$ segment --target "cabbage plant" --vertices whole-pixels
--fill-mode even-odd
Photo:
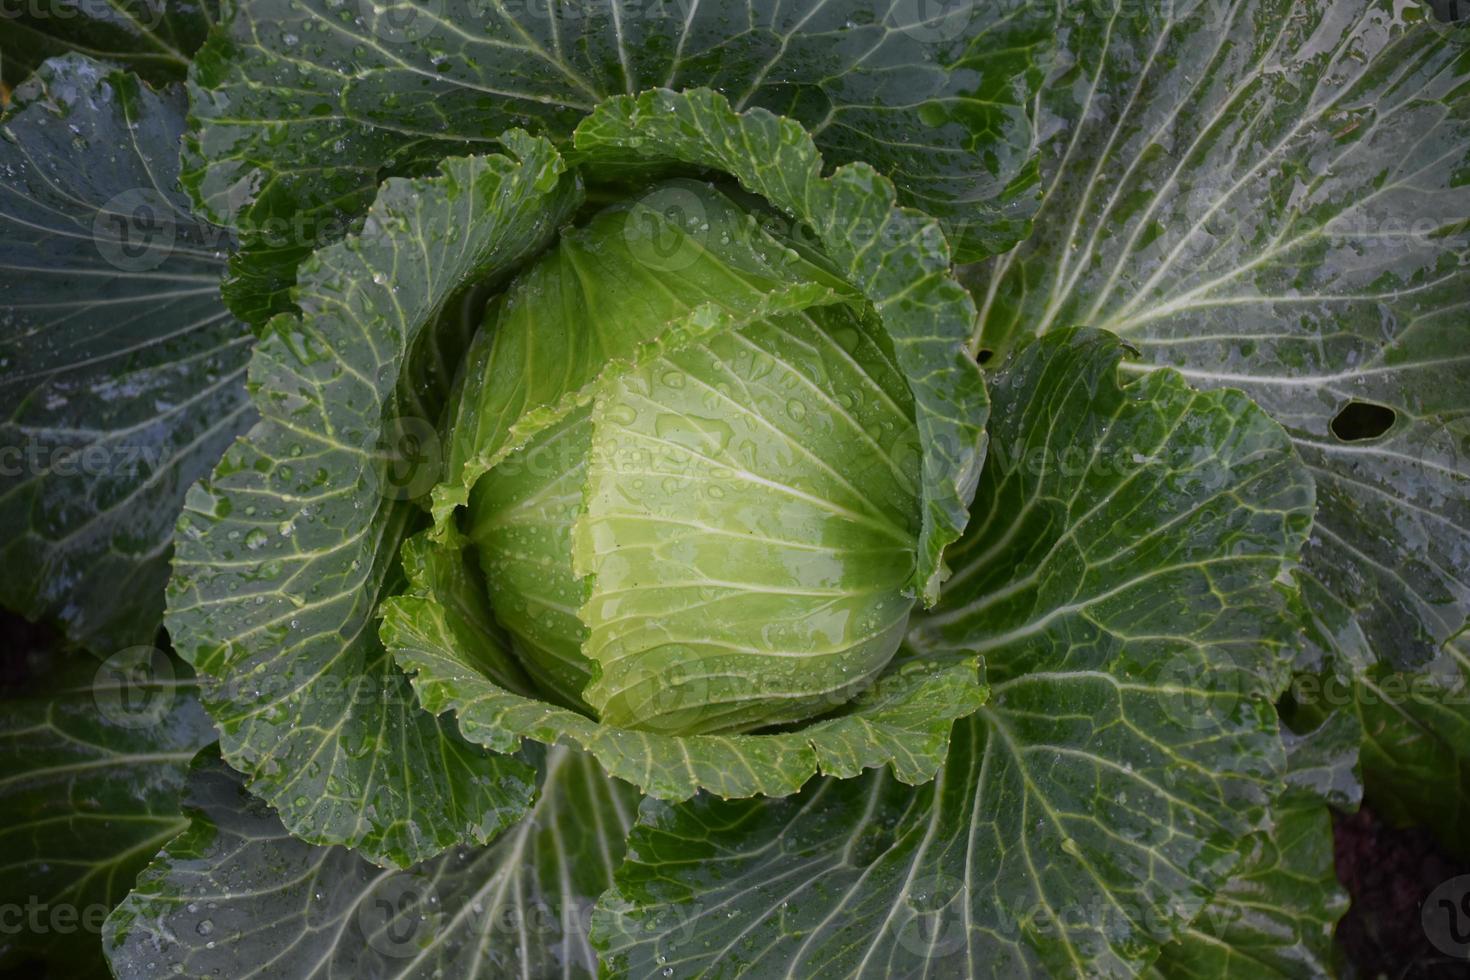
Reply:
[[[1331,976],[1342,962],[1331,934],[1348,901],[1333,872],[1331,814],[1368,801],[1394,822],[1428,824],[1452,850],[1470,793],[1465,626],[1470,610],[1470,385],[1465,381],[1470,61],[1463,33],[1411,2],[775,3],[252,0],[161,8],[128,0],[104,11],[39,4],[4,24],[0,218],[0,510],[9,561],[0,601],[55,634],[4,714],[7,885],[28,928],[0,942],[0,962],[120,976]]]

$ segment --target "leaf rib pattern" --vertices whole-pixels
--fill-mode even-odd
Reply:
[[[251,790],[277,808],[289,830],[311,843],[347,843],[380,863],[407,866],[462,841],[485,842],[522,815],[535,789],[528,767],[514,759],[495,757],[461,738],[451,720],[434,718],[420,708],[410,686],[377,639],[373,613],[381,596],[399,587],[396,551],[421,514],[385,469],[380,448],[425,360],[433,362],[440,322],[458,314],[454,299],[472,283],[513,266],[542,248],[580,198],[551,144],[520,134],[505,136],[515,155],[445,160],[440,177],[388,181],[359,235],[316,254],[303,266],[297,299],[304,313],[275,319],[256,349],[249,372],[261,421],[226,453],[212,477],[190,489],[179,527],[167,622],[179,651],[206,677],[204,702],[220,726],[223,756],[249,776]]]
[[[526,818],[487,847],[462,846],[403,870],[382,870],[342,846],[314,846],[295,838],[214,754],[202,753],[191,773],[185,811],[189,824],[140,877],[138,887],[107,919],[103,937],[113,971],[124,978],[224,975],[239,977],[287,976],[325,980],[371,976],[403,980],[441,977],[590,978],[596,976],[596,958],[584,935],[593,900],[609,882],[636,811],[637,797],[628,786],[606,778],[592,759],[567,749],[550,749],[540,764],[541,793]]]
[[[204,473],[254,417],[243,386],[251,335],[224,307],[217,288],[230,235],[190,215],[172,153],[184,129],[185,100],[178,86],[154,92],[135,77],[74,54],[51,61],[19,91],[0,140],[0,294],[6,311],[0,322],[0,528],[5,529],[0,555],[10,572],[0,580],[0,601],[29,617],[57,622],[70,639],[104,655],[153,640],[161,620],[172,528],[187,485]]]
[[[1280,428],[1238,392],[1195,393],[1168,371],[1120,383],[1121,343],[1100,331],[1072,331],[1047,337],[1015,354],[995,375],[992,447],[976,498],[974,526],[956,550],[956,573],[939,604],[909,635],[917,650],[982,647],[994,697],[954,728],[949,755],[934,782],[913,791],[878,771],[849,781],[822,780],[783,800],[645,802],[614,888],[602,898],[592,935],[612,975],[706,974],[773,976],[1134,976],[1185,928],[1243,861],[1242,836],[1267,828],[1269,806],[1283,790],[1286,759],[1273,706],[1289,672],[1293,617],[1278,582],[1307,538],[1313,501],[1311,480]]]
[[[196,127],[188,140],[186,184],[206,213],[240,230],[248,248],[234,263],[226,291],[233,309],[252,323],[285,307],[296,263],[310,246],[275,242],[263,232],[275,221],[307,216],[310,235],[330,236],[344,214],[349,220],[367,207],[381,171],[401,172],[450,155],[484,151],[496,132],[521,125],[561,142],[604,99],[657,87],[708,86],[737,95],[737,109],[767,107],[815,128],[824,153],[838,162],[867,161],[894,178],[906,201],[944,219],[963,255],[973,260],[1006,249],[1023,234],[1038,197],[1030,106],[1054,32],[1054,8],[1036,2],[969,4],[949,18],[904,4],[802,0],[798,3],[589,0],[542,5],[446,0],[423,6],[371,1],[345,8],[328,0],[263,0],[239,6],[198,55],[190,77]]]
[[[0,900],[42,926],[11,927],[0,947],[0,966],[19,971],[41,959],[55,969],[86,977],[106,970],[95,932],[104,912],[123,900],[153,853],[188,824],[178,810],[191,758],[213,738],[213,728],[198,701],[195,682],[182,667],[156,650],[139,647],[137,659],[128,657],[103,665],[85,655],[56,656],[45,675],[35,678],[24,696],[8,699],[0,734],[0,807],[6,815],[0,838]]]
[[[1426,7],[1371,1],[1304,4],[1260,0],[1239,4],[1187,3],[1160,10],[1077,13],[1069,43],[1040,94],[1046,191],[1033,236],[1017,250],[973,268],[969,276],[981,306],[975,345],[1003,352],[1028,335],[1084,324],[1118,332],[1144,354],[1133,372],[1171,366],[1197,386],[1241,388],[1287,428],[1318,485],[1319,510],[1301,574],[1318,640],[1360,670],[1377,660],[1402,671],[1427,666],[1470,617],[1470,397],[1465,350],[1466,289],[1470,284],[1470,191],[1462,177],[1470,152],[1466,113],[1467,49],[1454,30],[1433,25]],[[1342,432],[1339,414],[1362,403],[1390,410],[1385,431]]]

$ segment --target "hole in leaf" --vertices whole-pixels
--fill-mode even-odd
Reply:
[[[1342,441],[1357,441],[1375,438],[1382,435],[1390,429],[1396,420],[1396,414],[1394,410],[1385,406],[1361,401],[1351,401],[1333,419],[1330,426],[1333,433]]]
[[[976,355],[976,359],[979,364],[984,365],[993,358],[994,354],[993,350],[986,348],[981,348]]]

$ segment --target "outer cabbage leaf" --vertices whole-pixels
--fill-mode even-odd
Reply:
[[[461,847],[409,869],[384,872],[342,847],[311,846],[289,835],[272,812],[240,785],[238,775],[207,754],[196,763],[185,805],[190,827],[171,842],[140,877],[138,886],[107,921],[104,944],[119,980],[179,976],[245,976],[419,978],[489,976],[526,978],[596,976],[596,959],[584,936],[594,898],[610,881],[638,800],[628,787],[606,777],[589,758],[565,749],[552,749],[543,761],[541,795],[529,815],[488,848]]]
[[[1352,664],[1419,668],[1464,627],[1470,606],[1470,399],[1465,302],[1470,278],[1470,50],[1463,32],[1430,23],[1427,8],[1387,0],[1255,0],[1234,4],[1121,5],[1113,15],[1078,6],[1063,56],[1040,97],[1046,196],[1033,236],[1020,248],[974,270],[974,285],[982,309],[977,344],[1000,351],[1031,334],[1082,323],[1115,331],[1140,348],[1146,364],[1175,366],[1198,385],[1241,387],[1287,428],[1318,483],[1320,508],[1305,558],[1308,595],[1323,632]]]
[[[948,758],[932,784],[913,790],[878,772],[850,781],[825,779],[784,800],[645,802],[614,888],[601,900],[592,935],[613,975],[699,974],[712,971],[829,976],[1014,976],[1026,972],[1131,977],[1190,921],[1241,862],[1240,838],[1266,826],[1268,804],[1281,790],[1285,756],[1271,702],[1284,682],[1293,622],[1277,584],[1305,540],[1313,504],[1311,482],[1280,428],[1238,392],[1195,393],[1175,374],[1159,371],[1120,387],[1118,340],[1084,330],[1051,336],[1023,350],[995,376],[992,451],[981,479],[972,527],[956,551],[958,569],[937,609],[910,636],[917,647],[969,646],[983,653],[994,696],[976,715],[956,723]]]
[[[188,824],[178,809],[190,758],[215,735],[185,668],[153,649],[140,646],[100,664],[90,658],[66,658],[23,695],[0,703],[0,893],[0,905],[9,910],[0,949],[0,967],[14,968],[38,958],[62,976],[107,975],[97,935],[106,914],[122,899],[154,851]]]
[[[182,80],[192,57],[217,19],[217,0],[113,0],[107,3],[76,3],[63,0],[31,0],[8,6],[3,15],[5,29],[0,34],[0,80],[14,88],[47,59],[73,52],[121,64],[154,83]]]
[[[613,98],[579,126],[575,140],[577,153],[593,167],[621,162],[690,164],[724,171],[787,215],[828,261],[871,302],[893,342],[897,361],[912,390],[922,458],[922,525],[914,587],[926,606],[934,603],[945,575],[941,554],[963,531],[984,453],[988,399],[977,367],[963,349],[964,322],[974,309],[950,275],[950,251],[937,221],[895,205],[895,193],[887,180],[862,163],[847,165],[822,178],[823,159],[801,126],[758,109],[737,115],[723,96],[703,89],[686,93],[655,91],[636,98]]]
[[[1360,730],[1348,715],[1338,714],[1329,719],[1318,729],[1300,737],[1286,732],[1288,751],[1287,792],[1273,805],[1271,827],[1252,836],[1241,869],[1222,887],[1179,938],[1164,947],[1149,975],[1158,978],[1228,978],[1246,976],[1292,980],[1334,977],[1333,934],[1337,921],[1346,911],[1350,900],[1336,879],[1330,804],[1342,808],[1357,807],[1362,789],[1356,774]]]
[[[1352,699],[1346,710],[1358,720],[1363,734],[1362,761],[1366,791],[1375,813],[1398,825],[1428,825],[1445,848],[1461,855],[1470,855],[1464,831],[1470,815],[1470,637],[1462,635],[1448,643],[1439,656],[1424,672],[1404,673],[1376,667],[1323,692],[1323,707],[1334,709],[1336,698]]]
[[[1314,728],[1299,734],[1295,728],[1283,729],[1283,736],[1288,752],[1288,771],[1286,775],[1288,790],[1294,793],[1310,795],[1320,802],[1344,812],[1356,811],[1363,800],[1364,790],[1361,774],[1361,731],[1350,716],[1344,713],[1334,713]]]
[[[225,310],[218,293],[228,233],[192,217],[178,183],[177,147],[184,124],[184,99],[179,90],[154,92],[135,78],[74,55],[48,62],[34,81],[16,93],[18,106],[0,127],[0,443],[0,601],[30,618],[56,620],[71,639],[102,653],[153,640],[161,620],[170,538],[186,486],[207,471],[253,416],[243,388],[250,333]]]
[[[973,712],[985,698],[973,656],[898,656],[890,669],[837,716],[776,733],[678,736],[601,724],[581,713],[518,692],[483,665],[493,656],[494,619],[478,577],[463,566],[463,543],[450,528],[448,549],[425,534],[406,542],[404,563],[411,573],[411,590],[383,602],[382,642],[411,676],[421,702],[432,712],[452,711],[465,738],[501,753],[515,752],[526,738],[549,745],[574,744],[592,754],[608,773],[660,798],[683,801],[702,788],[720,797],[784,796],[795,792],[818,771],[844,777],[856,775],[867,768],[891,764],[899,780],[911,786],[929,779],[943,760],[953,719]]]
[[[684,0],[592,0],[523,4],[443,0],[423,5],[370,1],[344,6],[329,0],[261,0],[243,5],[200,53],[191,77],[196,126],[188,145],[188,185],[209,214],[241,230],[248,246],[226,290],[233,308],[248,319],[283,306],[295,263],[314,240],[363,210],[384,167],[400,173],[450,154],[481,150],[507,126],[525,126],[560,141],[603,99],[655,87],[711,86],[727,93],[740,109],[758,106],[785,113],[814,128],[824,153],[836,162],[866,161],[893,177],[908,202],[946,220],[964,257],[978,258],[1007,248],[1022,235],[1037,199],[1030,106],[1055,31],[1052,5],[1032,2],[928,6],[908,3],[691,3]]]
[[[493,277],[540,250],[581,198],[551,144],[520,134],[506,136],[516,155],[446,159],[441,177],[386,182],[361,234],[315,254],[303,267],[297,301],[304,313],[275,319],[254,353],[250,376],[261,421],[227,453],[210,479],[190,489],[176,539],[175,573],[169,588],[168,626],[182,655],[208,678],[204,701],[220,727],[223,756],[249,776],[250,788],[277,809],[289,831],[312,843],[346,843],[373,860],[408,865],[463,840],[486,841],[521,815],[534,789],[529,770],[517,760],[492,756],[419,708],[411,688],[378,642],[372,615],[381,596],[397,589],[397,545],[420,513],[408,499],[431,487],[439,462],[425,451],[428,486],[398,473],[400,435],[432,434],[435,420],[401,415],[416,399],[395,392],[417,388],[417,359],[436,360],[436,323],[460,318],[454,299],[471,283]]]

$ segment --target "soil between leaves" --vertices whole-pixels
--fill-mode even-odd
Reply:
[[[1347,961],[1341,973],[1345,977],[1371,978],[1384,977],[1393,980],[1463,980],[1470,977],[1470,961],[1451,959],[1432,945],[1421,923],[1421,905],[1439,883],[1470,872],[1470,863],[1457,861],[1442,851],[1425,828],[1394,829],[1381,821],[1366,804],[1355,815],[1334,814],[1335,857],[1338,878],[1351,895],[1353,904],[1336,929],[1337,942]]]

